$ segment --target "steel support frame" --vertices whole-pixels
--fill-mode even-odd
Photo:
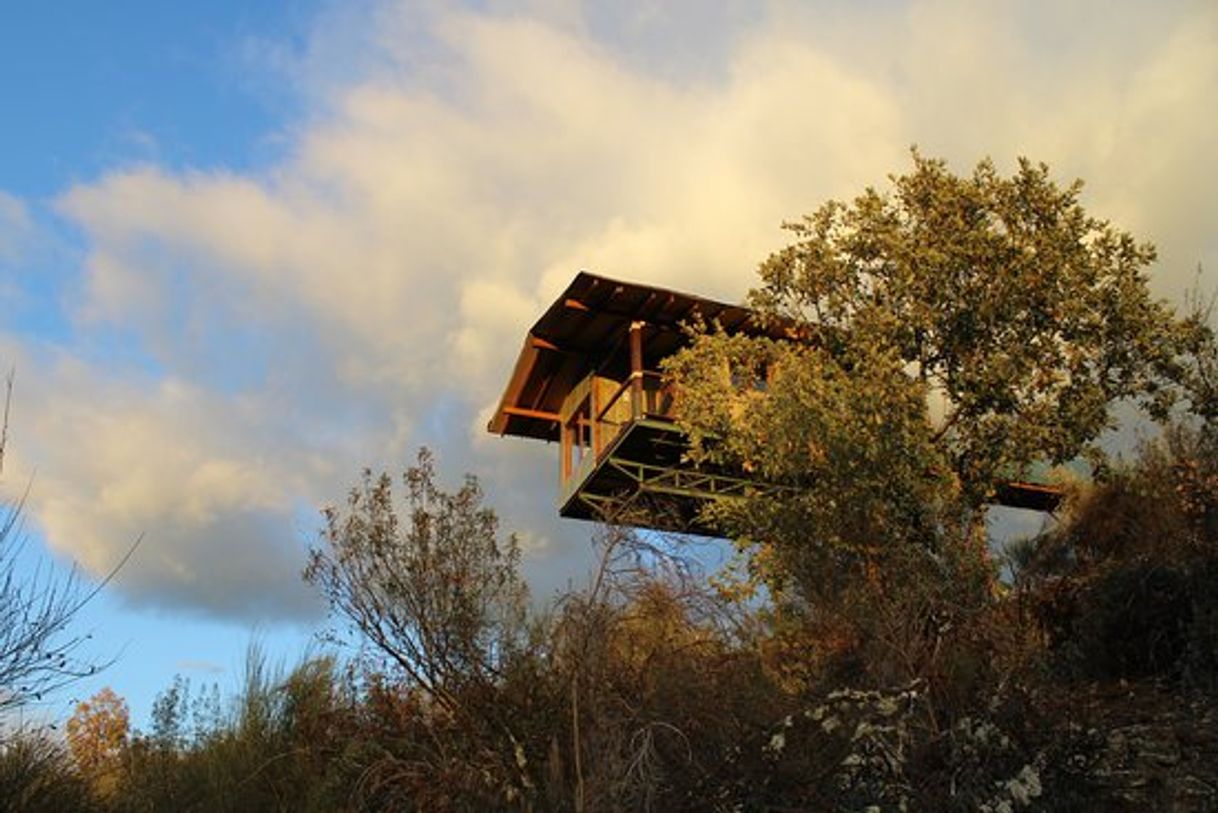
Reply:
[[[708,472],[635,461],[612,455],[606,463],[634,482],[638,490],[676,496],[704,499],[744,496],[749,489],[762,490],[761,485],[754,481],[743,478]]]
[[[620,494],[596,494],[581,488],[577,497],[607,521],[611,521],[627,512],[643,498],[648,496],[671,497],[705,501],[725,499],[739,499],[751,494],[778,493],[785,489],[780,486],[769,485],[753,480],[724,474],[637,461],[611,454],[601,465],[613,468],[631,482],[633,487],[629,492]]]

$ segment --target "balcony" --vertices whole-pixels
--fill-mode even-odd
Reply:
[[[731,473],[693,466],[685,457],[686,441],[675,421],[677,403],[671,387],[654,371],[642,370],[622,381],[591,375],[572,390],[561,414],[561,458],[558,508],[561,516],[586,519],[621,519],[628,516],[659,529],[708,534],[714,530],[703,526],[698,516],[702,501],[742,495],[776,488]]]

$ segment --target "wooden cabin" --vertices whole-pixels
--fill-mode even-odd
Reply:
[[[689,341],[681,326],[696,318],[719,324],[727,332],[789,339],[789,330],[779,325],[762,325],[750,309],[660,288],[618,281],[581,271],[529,331],[505,391],[488,428],[493,433],[557,442],[559,454],[558,511],[564,517],[613,521],[666,530],[713,534],[698,518],[703,501],[780,488],[748,477],[741,472],[696,467],[684,459],[685,440],[675,421],[673,395],[659,370],[660,362]],[[1015,507],[1052,510],[1061,498],[1057,489],[1029,483],[1009,483],[999,493],[998,502]]]

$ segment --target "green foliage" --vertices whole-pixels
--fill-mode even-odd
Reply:
[[[209,733],[222,725],[222,712],[218,685],[213,683],[210,687],[200,686],[197,691],[193,690],[190,681],[176,675],[170,686],[158,694],[154,700],[151,712],[152,726],[149,739],[162,748],[178,748],[202,741]],[[257,653],[251,652],[249,657],[255,657]]]
[[[903,374],[892,357],[854,357],[849,368],[819,349],[744,337],[710,333],[670,362],[668,371],[681,386],[682,411],[693,441],[692,459],[703,464],[736,466],[767,481],[787,485],[784,491],[749,500],[718,502],[707,508],[717,525],[732,530],[743,545],[790,541],[773,546],[772,556],[753,559],[754,572],[778,593],[793,579],[813,602],[829,601],[893,555],[934,554],[957,522],[952,481],[942,475],[946,461],[931,440],[925,407],[925,386]],[[770,369],[770,382],[764,391],[730,386],[731,371],[758,366]]]
[[[691,440],[690,460],[703,466],[735,468],[786,488],[710,506],[710,519],[735,540],[748,561],[747,578],[767,586],[774,603],[812,624],[842,630],[859,657],[857,677],[881,685],[924,677],[932,680],[931,696],[949,667],[945,633],[986,614],[996,587],[985,535],[985,506],[1003,480],[1025,476],[1034,462],[1061,463],[1083,454],[1101,457],[1094,441],[1112,424],[1111,405],[1129,399],[1162,419],[1176,402],[1206,404],[1214,338],[1199,315],[1182,318],[1149,295],[1145,273],[1155,249],[1083,210],[1080,183],[1058,187],[1045,166],[1022,161],[1013,176],[1003,178],[988,159],[964,177],[914,152],[911,172],[893,178],[889,192],[869,189],[850,203],[833,201],[788,228],[796,239],[762,263],[751,305],[796,341],[723,335],[712,328],[693,330],[689,346],[668,360],[666,371],[678,389],[682,426]]]
[[[893,364],[946,398],[945,412],[933,436],[949,456],[953,470],[974,504],[986,498],[998,480],[1038,460],[1061,462],[1079,456],[1110,422],[1108,407],[1119,398],[1137,398],[1161,416],[1170,402],[1164,387],[1191,332],[1165,304],[1151,299],[1144,270],[1156,258],[1153,247],[1086,213],[1080,202],[1081,182],[1059,188],[1046,167],[1023,160],[1012,177],[1002,178],[987,159],[967,177],[954,176],[942,162],[915,154],[913,172],[893,178],[890,195],[869,189],[850,204],[832,202],[790,227],[797,240],[761,266],[762,287],[753,293],[753,304],[774,317],[794,320],[827,353],[847,365],[856,357],[890,356]]]
[[[1212,328],[1215,298],[1205,298],[1198,285],[1187,295],[1187,306],[1184,323],[1184,352],[1176,373],[1189,414],[1200,420],[1204,433],[1211,435],[1218,433],[1218,340]]]
[[[482,504],[482,492],[475,478],[469,476],[455,493],[438,487],[431,454],[424,449],[405,475],[406,497],[403,506],[397,506],[390,477],[365,472],[362,484],[352,491],[345,511],[327,510],[322,545],[313,550],[304,577],[322,590],[334,614],[371,646],[372,658],[365,663],[366,672],[384,674],[395,691],[422,692],[420,699],[444,711],[447,720],[428,714],[417,717],[425,730],[443,728],[443,736],[479,744],[479,758],[471,763],[454,760],[443,750],[422,755],[410,748],[406,754],[389,753],[378,769],[394,775],[440,773],[460,767],[451,783],[471,791],[476,786],[492,800],[530,796],[537,785],[526,757],[517,721],[499,701],[498,689],[532,657],[526,588],[518,573],[520,553],[515,538],[499,539],[497,515]]]
[[[1120,399],[1136,399],[1162,417],[1180,391],[1172,384],[1183,377],[1182,357],[1189,347],[1204,345],[1205,327],[1196,320],[1181,320],[1148,293],[1144,268],[1155,259],[1154,248],[1087,214],[1080,203],[1081,182],[1059,188],[1045,167],[1021,160],[1017,174],[1005,179],[985,160],[967,178],[951,174],[944,163],[914,154],[913,172],[893,178],[890,194],[868,189],[850,204],[834,201],[788,227],[796,241],[764,261],[751,302],[764,316],[785,323],[815,349],[778,351],[765,340],[742,340],[727,348],[711,334],[702,336],[669,367],[688,404],[714,400],[707,387],[724,388],[710,371],[725,358],[771,357],[773,390],[786,377],[800,377],[800,410],[761,410],[769,423],[758,429],[750,420],[722,420],[739,410],[739,391],[719,410],[688,409],[684,416],[698,455],[707,452],[703,438],[718,437],[732,451],[732,433],[749,432],[772,444],[779,469],[815,483],[827,451],[814,439],[857,436],[857,452],[835,466],[864,470],[914,451],[914,465],[946,465],[933,474],[954,477],[966,508],[979,508],[1002,479],[1021,475],[1033,461],[1064,462],[1095,449],[1092,442],[1111,424],[1109,405]],[[909,491],[911,478],[899,470],[890,492]],[[876,446],[895,429],[890,453]]]
[[[125,752],[119,792],[110,805],[116,811],[202,810],[213,811],[277,810],[314,811],[357,809],[352,791],[359,777],[348,755],[359,751],[353,689],[342,680],[331,658],[306,658],[289,671],[270,668],[258,648],[252,646],[246,662],[245,684],[226,715],[217,713],[206,691],[191,700],[188,684],[178,679],[158,698],[154,732],[149,736],[135,738]],[[188,711],[195,714],[194,731],[187,736],[184,717]]]
[[[223,705],[179,678],[157,699],[153,732],[121,743],[111,788],[86,783],[60,750],[42,740],[0,744],[0,808],[18,810],[181,811],[748,810],[1033,810],[1173,809],[1160,802],[1205,787],[1218,761],[1213,700],[1189,700],[1185,687],[1212,688],[1218,627],[1212,584],[1218,576],[1211,522],[1218,499],[1217,457],[1204,431],[1178,429],[1143,450],[1137,463],[1079,501],[1058,529],[1028,551],[1013,589],[965,609],[949,578],[909,569],[944,556],[876,560],[883,569],[901,563],[901,577],[865,572],[839,593],[831,612],[791,599],[725,601],[698,571],[650,538],[608,528],[597,540],[603,557],[587,588],[570,592],[529,624],[528,644],[484,660],[494,671],[431,671],[437,680],[425,685],[390,660],[355,660],[344,669],[331,657],[306,657],[291,669],[275,668],[252,646],[241,690]],[[1177,734],[1189,754],[1180,780],[1128,766],[1130,746],[1153,737],[1152,758],[1168,753]],[[449,584],[449,569],[416,572],[414,588],[428,592]],[[1065,586],[1074,603],[1051,631],[1052,597]],[[1136,683],[1174,679],[1174,695]],[[1118,676],[1132,682],[1106,689],[1088,681]],[[1201,795],[1192,809],[1210,809],[1218,797]],[[1128,708],[1135,696],[1150,700],[1146,709]]]

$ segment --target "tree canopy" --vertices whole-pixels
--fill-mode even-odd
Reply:
[[[1157,417],[1166,417],[1185,377],[1184,356],[1212,338],[1202,320],[1181,318],[1147,289],[1147,269],[1156,258],[1153,246],[1088,213],[1080,202],[1082,183],[1057,184],[1046,166],[1021,159],[1014,174],[1006,178],[986,159],[965,177],[914,151],[912,171],[892,178],[890,190],[869,188],[851,202],[831,201],[787,228],[796,239],[764,261],[750,302],[766,319],[783,321],[804,341],[787,343],[704,330],[667,367],[679,388],[695,461],[733,464],[793,486],[786,496],[713,507],[719,524],[746,541],[790,542],[801,547],[797,560],[820,569],[840,557],[864,563],[891,554],[903,539],[942,555],[944,543],[983,534],[983,507],[1003,480],[1025,476],[1034,463],[1060,464],[1083,455],[1100,456],[1096,441],[1113,424],[1112,405],[1133,400]],[[766,384],[754,384],[764,369]]]

